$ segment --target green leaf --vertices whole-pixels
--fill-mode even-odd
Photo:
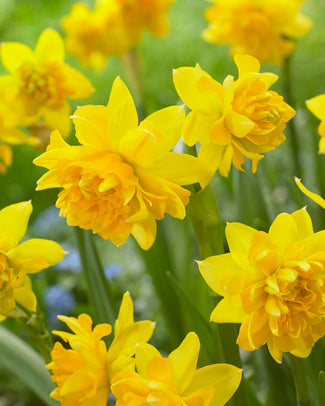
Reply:
[[[53,406],[59,405],[59,403],[49,397],[50,392],[54,389],[54,384],[51,380],[49,371],[45,369],[45,364],[41,356],[21,339],[0,325],[0,366],[7,369],[11,373],[16,376],[28,387],[45,402],[46,405]]]
[[[325,371],[320,371],[319,376],[319,406],[325,406]]]

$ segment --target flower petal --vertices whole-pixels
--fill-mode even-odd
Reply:
[[[221,300],[212,312],[210,316],[210,320],[216,323],[241,323],[247,315],[242,308],[243,307],[234,306],[233,301],[233,297],[231,303],[226,296],[225,298]]]
[[[234,60],[236,64],[238,69],[239,77],[246,74],[251,73],[255,73],[259,72],[260,68],[260,64],[258,60],[254,57],[250,55],[247,55],[238,54],[234,55]]]
[[[187,395],[201,389],[215,388],[215,391],[210,404],[214,406],[224,406],[226,403],[236,391],[240,383],[242,376],[242,370],[232,365],[219,363],[219,364],[210,365],[197,370],[193,379],[188,389],[183,395]]]
[[[300,190],[307,196],[310,198],[323,208],[325,209],[325,201],[322,197],[315,193],[309,190],[304,186],[299,178],[295,177],[295,181]]]
[[[14,297],[16,301],[22,305],[27,309],[34,312],[36,311],[36,306],[37,304],[36,297],[32,290],[30,279],[26,277],[24,286],[17,288],[14,289]]]
[[[89,98],[93,94],[94,90],[93,86],[87,77],[79,71],[66,64],[61,65],[61,69],[65,77],[66,82],[69,84],[69,89],[71,89],[69,93],[68,97],[72,99],[82,99]]]
[[[0,211],[0,228],[1,242],[5,239],[5,246],[0,248],[4,251],[7,251],[17,245],[24,235],[26,231],[28,222],[32,211],[32,205],[30,201],[26,201],[8,206]],[[5,238],[3,238],[4,234]]]
[[[5,42],[1,44],[0,51],[1,59],[4,66],[8,72],[12,73],[16,71],[22,64],[35,62],[35,57],[33,51],[27,46],[23,44],[16,42]]]
[[[325,94],[321,94],[306,101],[307,108],[318,118],[321,120],[325,120]]]
[[[58,32],[52,29],[48,28],[43,31],[40,35],[35,48],[35,56],[37,61],[56,62],[61,63],[64,61],[65,55],[64,46],[64,42],[62,38]]]
[[[242,268],[249,268],[250,266],[248,259],[249,252],[253,235],[258,231],[253,228],[240,223],[234,223],[236,222],[227,224],[225,232],[230,251],[232,255],[235,262]]]
[[[174,366],[174,370],[173,383],[176,389],[180,394],[184,392],[188,387],[194,376],[196,369],[197,362],[200,348],[200,342],[197,335],[193,332],[189,332],[186,336],[178,348],[171,352],[168,358],[172,361]]]
[[[154,241],[156,236],[157,228],[156,221],[153,216],[149,215],[147,219],[140,222],[134,224],[131,233],[134,237],[142,249],[147,250],[151,247]]]
[[[288,245],[298,240],[298,233],[297,226],[294,220],[290,214],[284,213],[280,213],[276,218],[270,227],[269,234],[271,238],[273,243],[277,246],[280,261],[283,256]]]
[[[201,144],[206,144],[209,140],[209,133],[210,129],[219,117],[215,114],[211,114],[205,113],[198,111],[191,111],[186,117],[182,131],[182,138],[187,145],[192,146],[198,142],[199,140]]]
[[[135,355],[136,365],[136,366],[138,373],[143,377],[147,378],[146,375],[146,369],[147,365],[153,358],[157,358],[161,357],[161,355],[157,349],[153,346],[147,343],[140,343],[136,345]]]
[[[69,102],[65,102],[61,108],[57,109],[52,109],[46,108],[42,109],[42,115],[44,119],[45,124],[52,130],[58,130],[62,135],[65,139],[70,134],[71,128],[70,112],[71,113]]]

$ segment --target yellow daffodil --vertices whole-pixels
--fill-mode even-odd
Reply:
[[[302,183],[300,179],[296,178],[295,177],[295,181],[300,190],[307,196],[310,198],[320,206],[325,209],[325,201],[322,197],[315,193],[307,189]]]
[[[285,123],[293,117],[294,111],[289,105],[285,103],[280,95],[268,89],[278,79],[277,75],[270,73],[259,73],[260,65],[256,59],[248,55],[236,55],[234,59],[239,71],[239,77],[236,81],[230,74],[226,77],[222,85],[201,69],[198,65],[194,68],[190,67],[183,67],[174,71],[174,84],[180,97],[188,107],[192,110],[186,118],[182,133],[185,144],[192,145],[199,141],[201,145],[199,156],[209,165],[220,172],[224,176],[228,176],[232,161],[236,168],[241,170],[246,157],[252,159],[252,171],[256,171],[258,161],[263,158],[262,153],[272,150],[286,139],[282,131],[286,127]]]
[[[116,406],[140,405],[144,406],[148,405],[181,406],[223,406],[231,397],[237,389],[241,379],[242,371],[234,366],[226,364],[214,364],[196,370],[200,344],[199,339],[195,333],[189,333],[177,349],[172,352],[167,358],[162,357],[155,347],[145,343],[137,345],[135,356],[135,361],[137,372],[125,370],[115,376],[112,381],[112,392],[116,400]]]
[[[239,223],[231,223],[226,226],[226,234],[230,253],[211,257],[199,263],[200,272],[210,287],[223,297],[211,314],[211,320],[215,322],[226,322],[241,323],[237,343],[245,350],[252,351],[266,343],[273,358],[280,363],[284,352],[289,352],[298,357],[307,357],[316,341],[325,334],[325,230],[314,234],[310,216],[304,208],[291,214],[283,213],[277,216],[268,233],[257,230]]]
[[[166,16],[168,8],[174,0],[97,0],[93,12],[84,3],[78,3],[74,4],[69,14],[62,19],[62,26],[66,34],[66,44],[68,52],[77,57],[84,65],[89,66],[97,70],[101,70],[110,56],[122,56],[126,51],[135,47],[141,39],[144,30],[150,31],[153,35],[160,36],[165,35],[168,30],[168,25]]]
[[[93,92],[92,85],[86,77],[75,69],[64,63],[64,42],[58,33],[51,29],[47,29],[42,32],[38,40],[34,51],[24,44],[15,42],[6,42],[1,45],[0,52],[2,63],[10,74],[0,76],[0,93],[4,102],[19,113],[19,125],[24,126],[32,126],[43,119],[46,126],[52,129],[59,128],[63,135],[68,136],[70,129],[70,107],[66,99],[79,99],[88,98]]]
[[[55,264],[63,258],[65,253],[61,247],[55,242],[43,239],[33,239],[27,240],[19,244],[25,233],[30,215],[32,211],[32,206],[31,202],[22,202],[5,207],[0,212],[0,320],[7,316],[15,315],[16,302],[31,311],[36,311],[36,298],[32,290],[30,279],[28,275],[38,272]]]
[[[277,64],[281,64],[284,58],[290,54],[295,46],[295,40],[304,35],[310,30],[312,23],[310,19],[299,11],[302,0],[212,0],[213,5],[207,9],[205,16],[210,25],[203,33],[203,38],[208,41],[217,44],[230,44],[232,54],[248,54],[254,56],[261,62],[272,62]]]
[[[165,212],[180,219],[185,216],[185,206],[189,200],[190,192],[180,186],[198,182],[205,185],[211,177],[211,172],[195,157],[170,151],[178,142],[184,118],[184,107],[172,106],[158,111],[150,115],[138,125],[138,118],[134,103],[127,88],[121,79],[117,78],[114,82],[107,106],[84,106],[77,109],[73,117],[76,128],[76,136],[82,146],[70,146],[65,142],[57,131],[52,134],[51,142],[46,152],[33,162],[50,170],[38,180],[38,190],[54,187],[62,187],[56,205],[61,209],[60,214],[66,217],[69,225],[91,230],[119,246],[132,234],[143,249],[149,249],[156,236],[156,220],[163,219]]]
[[[112,330],[111,325],[105,323],[97,325],[92,330],[92,318],[86,314],[82,314],[77,318],[72,317],[58,316],[60,320],[64,321],[74,334],[61,331],[53,331],[70,345],[71,349],[65,348],[57,341],[51,354],[52,362],[48,364],[47,368],[52,370],[52,379],[58,386],[51,392],[51,397],[59,401],[62,406],[106,406],[110,392],[111,380],[118,373],[123,370],[134,370],[134,361],[132,357],[135,352],[136,344],[148,341],[152,335],[155,324],[150,321],[133,322],[133,304],[129,293],[125,293],[123,298],[118,317],[115,323],[115,335],[111,345],[107,348],[102,338],[110,334]]]
[[[307,108],[319,119],[321,120],[321,122],[318,128],[318,132],[321,137],[319,144],[319,152],[323,154],[325,153],[325,94],[323,94],[312,98],[306,101]]]

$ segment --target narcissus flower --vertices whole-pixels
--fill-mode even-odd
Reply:
[[[257,230],[239,223],[231,223],[226,226],[226,234],[230,253],[209,258],[199,263],[200,272],[210,287],[223,297],[211,314],[211,320],[215,322],[228,322],[241,323],[237,343],[245,350],[252,351],[266,343],[273,358],[280,363],[284,352],[289,352],[298,357],[307,357],[316,341],[325,335],[325,230],[314,234],[310,216],[304,208],[291,214],[283,213],[277,216],[268,233]]]
[[[232,53],[248,54],[254,56],[261,62],[272,62],[277,64],[281,64],[284,58],[288,56],[293,50],[295,46],[295,40],[304,35],[310,30],[312,23],[310,19],[299,11],[303,0],[225,0],[212,0],[213,5],[206,10],[205,16],[210,25],[203,33],[203,38],[208,41],[217,44],[230,44]]]
[[[220,172],[224,176],[228,176],[232,161],[236,168],[241,170],[246,157],[252,159],[252,171],[256,171],[258,161],[263,158],[262,154],[273,149],[285,140],[283,132],[286,122],[292,118],[295,112],[283,99],[279,94],[269,89],[271,85],[277,81],[278,76],[272,73],[259,73],[260,65],[256,59],[248,55],[236,55],[234,59],[239,71],[239,77],[236,81],[230,74],[226,77],[222,85],[216,81],[198,65],[194,68],[190,67],[183,67],[174,71],[174,84],[180,97],[188,107],[192,110],[186,118],[182,133],[185,144],[193,145],[199,141],[201,145],[199,156],[212,167]]]
[[[320,134],[321,138],[319,142],[319,152],[324,154],[325,152],[325,94],[323,94],[312,98],[306,101],[307,108],[319,119],[321,120],[321,122],[318,128],[319,136]]]
[[[0,212],[0,321],[7,316],[15,315],[16,302],[31,311],[36,311],[36,298],[32,290],[31,282],[28,274],[32,274],[38,272],[55,264],[63,258],[65,253],[58,243],[43,239],[33,239],[27,240],[19,244],[25,233],[30,215],[32,211],[32,204],[29,202],[22,202],[5,207]]]
[[[325,209],[325,200],[320,196],[316,193],[312,192],[305,187],[302,183],[300,179],[296,178],[295,177],[295,181],[300,190],[307,196],[310,198],[320,206]]]
[[[102,338],[110,334],[112,330],[111,325],[105,323],[92,327],[92,318],[86,314],[82,314],[77,318],[72,317],[58,316],[60,320],[64,321],[74,334],[61,331],[53,331],[71,346],[70,350],[65,348],[57,341],[51,354],[52,361],[46,367],[52,370],[52,379],[57,385],[50,396],[60,402],[62,406],[106,406],[110,391],[111,379],[122,370],[134,370],[134,360],[133,356],[137,343],[147,342],[150,338],[156,325],[150,321],[133,322],[133,304],[129,293],[125,293],[123,298],[118,317],[115,323],[115,336],[108,350]]]
[[[237,389],[241,379],[242,371],[234,366],[226,364],[214,364],[198,369],[196,367],[200,345],[199,339],[195,333],[189,333],[177,349],[172,352],[167,358],[163,358],[155,348],[148,344],[141,344],[137,345],[135,360],[137,371],[123,371],[114,377],[112,383],[112,392],[117,401],[116,406],[139,405],[143,406],[155,404],[169,406],[197,406],[223,406],[231,397]]]
[[[66,99],[82,99],[90,97],[93,91],[92,85],[86,77],[75,69],[64,63],[64,42],[58,33],[51,29],[45,29],[39,38],[34,51],[24,44],[13,42],[2,43],[0,50],[2,63],[10,74],[0,76],[0,93],[3,100],[14,110],[19,112],[19,125],[28,127],[34,125],[43,119],[46,126],[52,129],[59,128],[63,135],[68,136],[70,129],[70,107]]]
[[[198,158],[170,151],[178,142],[184,118],[184,107],[172,106],[158,111],[150,115],[138,125],[138,118],[134,103],[127,88],[119,77],[114,82],[107,106],[84,106],[77,109],[73,117],[76,128],[76,135],[82,146],[70,146],[65,142],[57,131],[53,133],[47,151],[35,160],[35,164],[48,168],[49,172],[42,176],[38,182],[38,190],[54,187],[62,187],[56,205],[61,209],[60,214],[66,217],[69,225],[92,230],[117,245],[122,245],[131,233],[143,249],[149,249],[156,236],[156,220],[162,219],[166,213],[178,218],[185,217],[185,206],[189,200],[190,192],[180,186],[198,182],[205,185],[211,177],[211,171],[205,168]]]
[[[66,34],[66,43],[68,52],[77,57],[84,65],[89,66],[97,70],[102,69],[107,60],[111,56],[122,56],[126,51],[135,47],[141,39],[143,31],[148,30],[154,35],[159,36],[165,35],[168,31],[167,14],[168,8],[174,0],[97,0],[93,12],[84,3],[78,3],[74,4],[69,14],[62,19],[62,26]]]

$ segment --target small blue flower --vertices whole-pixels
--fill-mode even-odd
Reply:
[[[75,306],[75,299],[73,295],[68,291],[64,289],[58,284],[46,288],[44,298],[45,305],[48,310],[48,318],[50,323],[55,324],[57,323],[57,315],[61,314],[65,315],[71,313]]]
[[[118,263],[112,263],[110,264],[105,266],[104,269],[104,273],[107,280],[111,280],[113,279],[121,273],[122,269],[122,264]]]
[[[80,273],[82,268],[82,266],[80,256],[78,251],[76,248],[68,247],[62,245],[63,247],[68,253],[60,262],[55,265],[55,268],[59,270],[70,271],[74,273]]]

